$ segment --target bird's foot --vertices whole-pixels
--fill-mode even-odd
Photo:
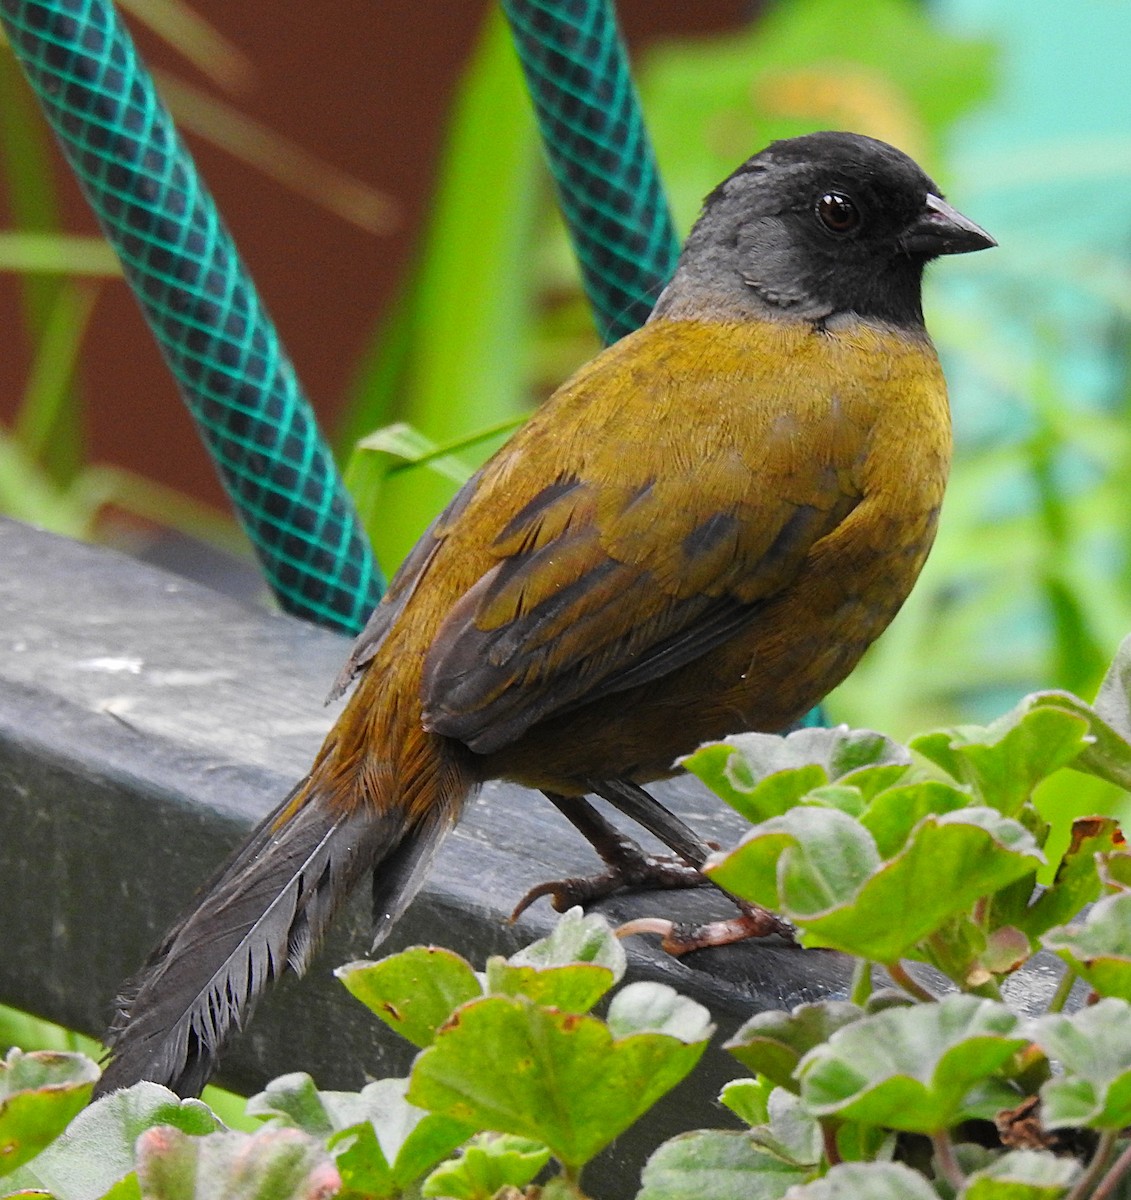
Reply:
[[[521,899],[511,915],[512,923],[537,899],[547,895],[555,911],[563,912],[576,905],[585,906],[623,889],[679,889],[709,886],[710,882],[698,869],[674,857],[648,855],[630,838],[619,836],[616,841],[602,845],[602,854],[607,869],[593,876],[565,878],[543,882],[528,891]]]
[[[794,931],[787,921],[760,907],[736,900],[741,915],[726,920],[694,925],[657,918],[642,918],[625,923],[616,930],[618,938],[647,932],[661,935],[661,949],[674,956],[680,956],[695,950],[732,944],[749,939],[775,934],[794,942]]]

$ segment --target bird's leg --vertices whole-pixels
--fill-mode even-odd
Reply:
[[[649,831],[687,861],[700,869],[713,847],[704,842],[682,821],[662,805],[641,786],[626,780],[614,779],[592,784],[594,792]],[[667,922],[661,946],[669,953],[677,955],[712,946],[719,946],[776,933],[793,940],[793,932],[788,923],[764,909],[734,896],[722,888],[718,888],[739,908],[740,916],[727,920],[697,926]]]
[[[698,837],[693,830],[651,796],[644,788],[625,780],[590,782],[593,791],[653,834],[681,858],[650,855],[604,817],[585,798],[544,792],[546,796],[591,844],[608,868],[598,875],[546,881],[525,893],[510,918],[515,920],[534,900],[547,895],[556,911],[564,911],[574,905],[585,905],[623,888],[675,889],[713,885],[699,870],[714,847]],[[664,949],[675,955],[710,946],[721,945],[773,933],[792,938],[792,929],[781,919],[722,890],[736,905],[741,915],[730,920],[695,926],[662,922],[663,928],[642,921],[637,932],[662,932]]]
[[[548,881],[533,888],[522,897],[512,915],[514,920],[536,899],[548,895],[555,910],[564,911],[574,905],[584,905],[628,887],[679,888],[707,886],[709,882],[698,870],[712,848],[697,838],[691,830],[644,793],[651,805],[661,809],[682,832],[680,854],[687,862],[649,855],[633,840],[613,825],[582,797],[564,795],[546,791],[545,795],[583,836],[606,864],[607,869],[598,875]]]

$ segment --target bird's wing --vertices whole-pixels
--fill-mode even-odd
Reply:
[[[834,530],[860,500],[859,468],[866,454],[867,433],[847,418],[836,398],[800,373],[757,370],[757,356],[732,355],[721,371],[684,347],[633,384],[630,407],[604,396],[600,421],[581,413],[606,386],[620,386],[625,372],[596,370],[580,377],[572,405],[568,396],[515,447],[521,466],[505,451],[489,466],[468,509],[469,525],[486,525],[477,514],[506,508],[507,498],[531,476],[548,481],[495,528],[486,567],[449,608],[430,645],[423,681],[425,726],[486,753],[508,744],[545,717],[658,678],[703,655],[756,617],[760,605],[787,586],[816,542]]]
[[[385,594],[370,616],[364,628],[355,641],[348,657],[337,677],[327,698],[328,703],[340,698],[376,656],[393,624],[411,599],[452,525],[468,502],[476,493],[481,471],[470,478],[448,505],[430,524],[393,576]]]

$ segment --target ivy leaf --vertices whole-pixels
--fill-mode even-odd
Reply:
[[[489,996],[463,1006],[414,1063],[408,1097],[412,1103],[486,1130],[510,1133],[545,1143],[562,1163],[579,1168],[634,1121],[693,1068],[705,1048],[710,1027],[691,1043],[653,1031],[616,1038],[608,1026],[595,1018],[543,1008],[522,997]]]
[[[408,1079],[384,1079],[368,1084],[359,1092],[318,1091],[309,1075],[295,1072],[272,1081],[264,1091],[248,1100],[247,1114],[299,1129],[325,1143],[333,1154],[345,1189],[376,1197],[397,1197],[424,1173],[448,1156],[472,1134],[473,1128],[448,1117],[431,1114],[405,1100]]]
[[[522,1190],[532,1181],[549,1159],[550,1151],[543,1145],[532,1140],[504,1134],[481,1134],[471,1139],[459,1158],[439,1166],[425,1179],[421,1189],[421,1196],[450,1198],[454,1200],[490,1200],[504,1189]]]
[[[193,1137],[219,1130],[219,1122],[208,1106],[197,1100],[182,1100],[168,1089],[146,1081],[104,1096],[78,1114],[63,1133],[40,1154],[9,1177],[8,1183],[15,1188],[39,1189],[69,1200],[99,1200],[108,1193],[123,1197],[140,1195],[134,1175],[136,1142],[142,1133],[156,1126],[172,1126]]]
[[[803,1182],[811,1173],[757,1147],[747,1133],[716,1130],[703,1130],[680,1135],[664,1143],[650,1156],[642,1174],[642,1186],[635,1200],[753,1200],[780,1200],[793,1185]]]
[[[832,948],[887,964],[907,955],[920,942],[969,909],[981,899],[1034,869],[1042,857],[1032,836],[1019,824],[988,808],[967,808],[922,819],[898,855],[882,863],[873,836],[857,821],[836,810],[816,810],[802,807],[755,827],[732,852],[710,858],[705,873],[727,890],[786,916],[797,926],[802,944]],[[947,879],[946,888],[924,888],[924,879]]]
[[[494,994],[524,995],[536,1003],[575,1013],[587,1012],[623,977],[627,962],[624,949],[608,921],[600,915],[586,916],[578,906],[561,916],[550,935],[531,944],[505,960],[500,957],[490,958],[486,970],[487,991]]]
[[[99,1071],[97,1065],[85,1055],[51,1051],[23,1052],[14,1047],[0,1063],[0,1178],[37,1155],[60,1134],[88,1102]]]
[[[1082,923],[1049,930],[1043,938],[1046,947],[1055,951],[1100,994],[1131,1001],[1131,892],[1120,892],[1104,897],[1093,906]]]
[[[269,1127],[255,1133],[217,1132],[204,1137],[193,1137],[176,1128],[164,1126],[144,1131],[137,1143],[137,1175],[143,1200],[182,1200],[187,1196],[238,1197],[242,1200],[327,1200],[339,1192],[342,1183],[322,1144],[297,1129]]]
[[[1060,1061],[1065,1073],[1045,1082],[1040,1089],[1043,1122],[1047,1128],[1082,1126],[1104,1130],[1120,1130],[1131,1121],[1131,1005],[1124,1000],[1108,997],[1074,1014],[1048,1014],[1033,1021],[1033,1038],[1049,1057]]]
[[[767,1078],[777,1085],[796,1093],[800,1090],[794,1072],[803,1055],[828,1039],[837,1030],[861,1018],[864,1011],[855,1005],[841,1001],[823,1001],[797,1006],[787,1013],[782,1011],[768,1011],[755,1014],[723,1046],[750,1070]]]
[[[833,1115],[910,1132],[931,1133],[954,1125],[964,1112],[964,1101],[973,1088],[1002,1067],[1028,1040],[1019,1032],[1020,1020],[1002,1004],[966,995],[951,995],[937,1003],[889,1010],[844,1026],[803,1058],[797,1070],[803,1102],[818,1117]]]
[[[443,948],[416,946],[375,962],[360,960],[336,969],[335,974],[352,994],[386,1024],[418,1047],[430,1045],[437,1028],[446,1021],[457,1006],[484,993],[472,966],[459,955]]]
[[[987,1166],[971,1174],[963,1194],[963,1200],[1057,1200],[1065,1194],[1080,1173],[1080,1167],[1074,1158],[1061,1158],[1049,1152],[1024,1149],[1011,1151],[995,1159]]]
[[[1090,742],[1090,724],[1085,716],[1057,707],[1034,705],[1031,697],[1022,701],[1015,709],[985,727],[967,726],[932,732],[913,739],[910,748],[944,769],[955,780],[973,788],[983,804],[991,806],[1007,816],[1015,816],[1041,780],[1077,759]]]

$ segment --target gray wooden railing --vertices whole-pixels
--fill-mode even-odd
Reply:
[[[116,989],[224,855],[304,770],[337,711],[321,703],[349,647],[344,638],[247,606],[129,559],[0,519],[0,1000],[94,1035],[104,1028]],[[420,942],[450,946],[480,967],[489,953],[508,953],[547,931],[555,917],[542,900],[513,928],[504,919],[518,896],[542,879],[592,871],[597,864],[589,849],[541,796],[498,783],[487,787],[440,853],[428,883],[388,943],[389,950]],[[331,976],[332,967],[367,954],[368,922],[364,896],[359,896],[306,979],[288,981],[266,1000],[225,1056],[223,1081],[248,1092],[283,1071],[308,1070],[323,1088],[358,1088],[367,1078],[406,1073],[414,1050],[378,1024]],[[843,989],[847,975],[840,959],[765,941],[675,959],[634,938],[629,977],[660,979],[709,1005],[724,1037],[754,1010],[791,1005]],[[688,1128],[730,1123],[715,1099],[722,1082],[742,1071],[724,1051],[713,1046],[700,1070],[663,1102],[646,1128],[624,1136],[606,1156],[601,1195],[633,1195],[643,1159],[661,1139]],[[615,921],[656,911],[685,920],[731,913],[722,897],[705,892],[618,897],[601,907]],[[740,822],[690,780],[664,785],[665,800],[708,838],[734,839]]]

